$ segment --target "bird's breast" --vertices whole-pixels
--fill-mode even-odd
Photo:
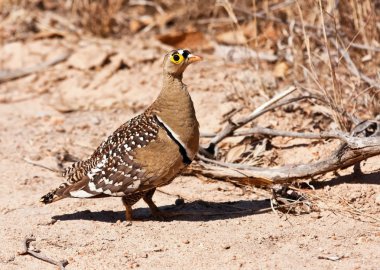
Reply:
[[[178,144],[170,137],[165,129],[160,127],[156,140],[145,147],[137,150],[135,154],[135,161],[141,164],[142,170],[144,171],[146,180],[144,185],[153,186],[161,186],[166,184],[172,180],[186,165],[183,161],[183,157],[180,151]]]

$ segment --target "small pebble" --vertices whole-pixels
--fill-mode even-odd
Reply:
[[[42,159],[41,155],[39,154],[32,154],[29,158],[33,161],[38,161]]]
[[[92,116],[91,121],[94,125],[98,125],[102,122],[101,121],[98,117],[93,117]]]
[[[164,250],[164,248],[162,247],[156,247],[152,250],[155,252],[163,252]]]
[[[231,248],[231,246],[227,244],[226,244],[222,246],[223,249],[227,249],[226,250]]]
[[[182,242],[185,244],[189,244],[191,242],[188,240],[183,240]]]
[[[380,194],[377,194],[375,198],[375,201],[377,205],[380,205]]]
[[[57,126],[55,129],[57,132],[64,133],[66,132],[65,128],[61,126]]]
[[[182,198],[178,198],[177,200],[176,198],[175,205],[179,206],[177,205],[183,205],[184,203],[184,199]]]
[[[148,258],[148,253],[142,253],[138,256],[141,258]]]
[[[320,212],[312,212],[311,215],[311,217],[315,219],[319,219],[323,217],[322,216]]]

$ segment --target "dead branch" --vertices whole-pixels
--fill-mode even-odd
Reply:
[[[51,60],[34,66],[8,71],[0,71],[0,84],[5,82],[8,81],[18,79],[22,77],[24,77],[33,73],[36,73],[48,68],[49,67],[57,64],[67,60],[71,54],[71,52],[67,52]]]
[[[64,270],[66,265],[68,264],[68,261],[67,260],[57,261],[54,260],[49,258],[46,256],[38,252],[30,250],[29,248],[29,244],[33,241],[35,241],[37,240],[33,237],[26,237],[23,241],[23,248],[19,253],[18,251],[18,255],[28,255],[28,254],[38,259],[49,263],[57,266],[62,270]]]
[[[238,129],[250,122],[256,119],[262,115],[268,112],[291,103],[299,101],[306,99],[315,99],[325,103],[327,102],[320,97],[315,95],[309,95],[307,96],[301,96],[284,100],[280,102],[273,104],[273,103],[277,101],[274,100],[276,97],[266,103],[271,102],[273,105],[266,106],[265,108],[264,104],[258,108],[253,112],[247,116],[242,117],[235,121],[229,120],[227,126],[218,133],[201,133],[202,137],[208,138],[213,137],[209,144],[206,148],[200,147],[200,153],[206,156],[213,156],[215,152],[216,145],[226,138],[232,136],[242,136],[241,133],[236,131]],[[322,135],[315,135],[318,137]],[[292,88],[288,89],[292,91]],[[285,92],[282,94],[286,94],[286,90]],[[274,135],[277,136],[282,136],[280,135]]]
[[[329,132],[315,133],[310,133],[312,132],[307,133],[287,131],[270,129],[271,128],[257,127],[242,130],[238,131],[234,131],[230,136],[236,137],[241,136],[251,136],[255,134],[262,135],[274,136],[285,137],[299,138],[312,139],[339,139],[345,141],[339,133],[333,131]],[[214,133],[208,133],[206,134],[201,134],[202,137],[207,138],[212,138],[217,135]]]
[[[380,135],[379,137],[380,121],[365,121],[357,126],[351,134],[344,133],[339,131],[319,135],[320,137],[340,139],[343,143],[326,159],[309,164],[290,165],[277,168],[263,168],[251,166],[246,164],[230,163],[215,160],[207,158],[198,154],[199,159],[198,166],[194,166],[190,168],[191,173],[199,174],[216,179],[222,179],[244,185],[268,185],[289,182],[299,179],[311,178],[320,175],[330,172],[349,167],[369,158],[375,156],[380,155]],[[368,136],[366,137],[358,137],[360,136]]]
[[[374,156],[380,155],[380,144],[377,146],[373,146],[357,149],[351,149],[348,147],[343,147],[326,159],[310,164],[290,165],[277,168],[262,168],[240,164],[223,162],[209,159],[202,157],[202,159],[208,162],[199,162],[202,168],[200,169],[192,169],[196,174],[200,174],[217,179],[228,179],[232,180],[245,179],[244,183],[256,185],[265,185],[277,183],[291,182],[293,180],[309,178],[348,167]]]

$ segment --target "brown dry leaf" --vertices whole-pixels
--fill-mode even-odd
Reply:
[[[135,33],[139,31],[143,26],[141,22],[137,20],[131,20],[129,23],[129,30],[133,33]]]
[[[242,26],[242,28],[244,35],[250,39],[253,38],[257,37],[257,27],[255,21],[251,20],[248,24]]]
[[[229,162],[233,162],[239,159],[243,153],[245,153],[248,149],[248,145],[246,144],[240,144],[230,149],[226,156],[226,161]]]
[[[169,22],[182,18],[188,11],[188,9],[185,5],[181,7],[181,5],[177,5],[174,11],[165,12],[163,13],[159,13],[154,17],[154,21],[161,31],[159,32],[162,32],[166,27]]]
[[[284,79],[286,76],[289,68],[286,62],[280,62],[276,64],[273,72],[275,77]]]
[[[77,51],[72,55],[71,56],[68,61],[69,66],[79,69],[86,70],[103,65],[108,58],[112,53],[110,51],[106,51],[106,50],[97,45],[93,44],[80,49]]]
[[[263,33],[263,35],[265,38],[266,39],[270,39],[275,42],[278,41],[279,38],[281,34],[278,30],[277,31],[273,25],[274,24],[270,24],[270,25],[266,27]]]
[[[247,40],[243,32],[241,31],[229,31],[220,34],[216,36],[216,40],[220,43],[230,45],[243,45],[247,43]]]
[[[178,32],[173,32],[157,36],[157,39],[163,43],[171,46],[177,48],[187,48],[195,50],[212,51],[213,47],[209,40],[205,37],[203,33],[195,31],[183,32]]]
[[[156,22],[155,22],[153,17],[145,14],[146,15],[140,16],[139,16],[130,20],[129,25],[128,25],[130,30],[132,33],[136,33],[141,30],[145,27],[149,26],[152,27],[154,26]]]

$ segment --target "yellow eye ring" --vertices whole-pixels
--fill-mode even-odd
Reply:
[[[183,55],[182,55],[178,53],[175,53],[171,55],[170,58],[171,62],[175,64],[179,64],[183,62],[184,58]]]

